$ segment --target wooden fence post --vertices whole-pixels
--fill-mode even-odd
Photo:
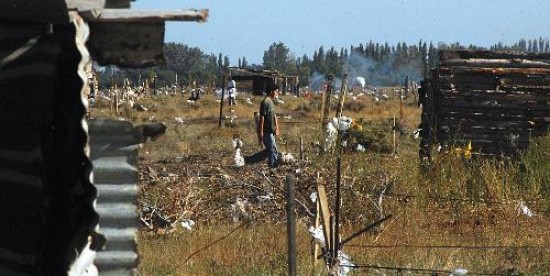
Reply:
[[[220,105],[219,120],[218,128],[221,128],[223,112],[224,99],[225,95],[225,85],[226,79],[224,74],[222,77],[222,89]]]
[[[346,74],[344,74],[341,85],[340,94],[340,96],[338,106],[336,113],[336,117],[340,120],[340,118],[342,115],[344,103],[348,88],[347,87],[347,79],[348,75]]]
[[[300,137],[300,160],[304,160],[303,147],[303,139],[304,138]]]
[[[393,155],[395,156],[397,152],[396,137],[396,116],[394,113],[393,120]]]
[[[297,276],[297,265],[296,258],[297,260],[296,251],[296,229],[295,206],[294,182],[291,176],[286,176],[286,186],[287,208],[287,228],[288,250],[288,276]]]
[[[340,249],[339,233],[340,215],[341,188],[341,159],[339,156],[337,159],[337,173],[336,194],[336,198],[334,208],[335,212],[334,231],[333,236],[334,234],[333,251],[333,258],[338,258],[338,252]]]
[[[329,119],[328,119],[330,108],[330,103],[332,88],[333,75],[328,75],[327,78],[327,86],[325,92],[323,93],[322,106],[322,114],[321,118],[322,128],[320,129],[324,130],[325,125]]]

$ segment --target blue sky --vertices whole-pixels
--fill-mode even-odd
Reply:
[[[550,0],[366,0],[319,0],[315,1],[309,0],[216,0],[191,1],[171,0],[138,0],[132,3],[132,9],[141,10],[210,9],[210,17],[206,23],[183,22],[167,23],[165,42],[179,42],[200,48],[206,53],[222,53],[229,56],[232,65],[236,65],[238,58],[245,56],[249,63],[262,63],[263,52],[274,42],[283,42],[296,57],[305,54],[311,57],[314,51],[321,46],[327,48],[331,46],[348,48],[370,40],[380,43],[389,42],[391,46],[403,41],[409,44],[416,44],[421,39],[425,41],[450,43],[459,42],[464,45],[490,46],[500,41],[506,44],[516,43],[520,38],[532,39],[540,37],[550,38]]]

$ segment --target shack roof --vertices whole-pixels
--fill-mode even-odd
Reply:
[[[240,79],[247,79],[245,78],[253,79],[259,77],[270,78],[283,77],[285,76],[276,70],[267,70],[253,69],[234,67],[229,67],[228,72],[231,77],[236,77]]]
[[[130,9],[130,0],[1,0],[0,5],[0,21],[18,24],[69,24],[69,12],[76,12],[89,23],[90,31],[90,36],[87,44],[92,58],[101,65],[116,65],[122,67],[143,67],[164,64],[164,53],[163,49],[164,39],[165,21],[185,21],[204,22],[208,19],[208,9],[196,10],[156,11],[138,11]]]

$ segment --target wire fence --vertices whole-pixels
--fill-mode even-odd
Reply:
[[[358,269],[368,269],[385,270],[389,270],[396,271],[398,275],[401,273],[409,273],[407,274],[413,273],[419,275],[438,275],[443,272],[446,275],[504,275],[508,275],[504,273],[491,273],[475,272],[464,270],[446,270],[423,268],[399,267],[388,266],[370,265],[343,265],[344,267],[348,267]]]

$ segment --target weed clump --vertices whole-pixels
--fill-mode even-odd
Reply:
[[[358,144],[362,145],[366,149],[373,152],[382,153],[392,153],[392,147],[388,140],[387,134],[387,127],[382,123],[373,122],[365,121],[360,121],[357,123],[361,126],[358,128],[352,128],[347,135],[351,141],[351,144]]]

